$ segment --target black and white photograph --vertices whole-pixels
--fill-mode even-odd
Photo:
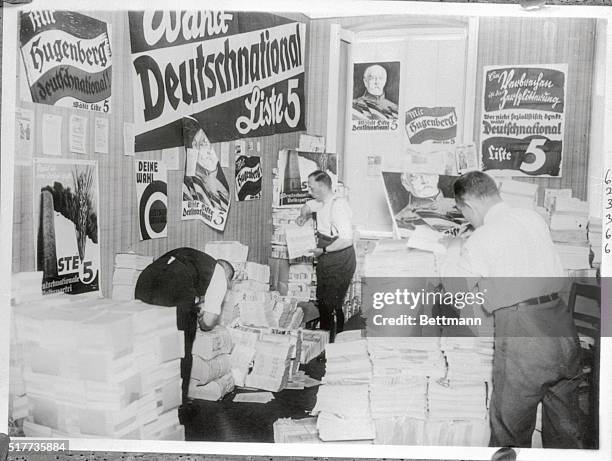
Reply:
[[[0,279],[0,432],[11,436],[9,459],[26,459],[34,441],[55,460],[68,453],[91,460],[123,453],[126,459],[173,457],[264,461],[300,458],[476,460],[493,459],[599,461],[612,457],[612,407],[607,385],[612,379],[609,275],[612,271],[612,105],[612,7],[547,5],[534,10],[515,3],[398,2],[385,0],[246,3],[242,0],[150,2],[34,0],[3,5],[2,43]]]

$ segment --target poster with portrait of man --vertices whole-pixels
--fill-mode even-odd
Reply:
[[[398,129],[398,111],[400,76],[400,62],[370,62],[366,63],[355,63],[353,76],[352,125],[352,130],[368,132],[377,131],[392,131]]]

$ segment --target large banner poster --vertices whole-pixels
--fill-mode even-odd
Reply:
[[[245,137],[254,137],[305,130],[304,70],[305,50],[305,25],[273,14],[218,11],[129,11],[129,18],[135,102],[135,119],[136,151],[144,151],[183,145],[181,118],[190,115],[198,121],[212,142],[227,141]]]
[[[367,63],[355,63],[353,71],[352,129],[352,131],[363,131],[367,132],[378,131],[395,131],[398,127],[398,110],[400,79],[400,62],[369,62]]]
[[[183,121],[183,132],[186,155],[185,170],[183,186],[182,215],[182,220],[198,219],[216,230],[224,231],[230,206],[229,186],[216,153],[206,133],[195,119],[185,117]]]
[[[111,52],[108,24],[104,22],[79,13],[68,11],[38,10],[21,13],[20,41],[21,53],[30,91],[32,102],[81,109],[107,113],[111,111],[111,83],[112,79]]]
[[[300,207],[312,198],[308,190],[308,176],[316,170],[321,170],[326,172],[332,178],[332,187],[335,192],[338,178],[337,165],[337,154],[323,153],[303,152],[292,149],[285,149],[280,151],[277,166],[280,179],[279,184],[279,191],[278,200],[275,199],[276,206],[285,207]]]
[[[37,270],[43,272],[43,283],[42,290],[44,294],[60,292],[75,294],[99,290],[100,251],[99,238],[99,193],[97,165],[93,161],[35,158],[34,163],[34,216],[36,243],[36,258]]]
[[[484,90],[481,132],[482,158],[483,170],[491,173],[512,176],[539,176],[560,177],[562,173],[562,159],[565,113],[565,103],[567,64],[552,64],[533,66],[485,66],[484,71]]]
[[[164,161],[154,160],[145,160],[137,159],[135,162],[135,174],[137,197],[137,204],[139,216],[139,234],[141,240],[146,240],[165,237],[167,236],[167,169]]]

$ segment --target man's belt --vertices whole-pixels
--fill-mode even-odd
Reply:
[[[558,293],[553,293],[549,295],[545,295],[528,299],[517,304],[517,306],[529,306],[547,303],[559,299]]]

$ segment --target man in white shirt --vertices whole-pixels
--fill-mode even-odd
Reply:
[[[308,182],[309,191],[313,198],[304,205],[296,222],[300,226],[304,225],[310,217],[314,215],[317,232],[317,247],[311,251],[317,260],[316,268],[317,282],[317,306],[319,310],[320,329],[330,331],[330,341],[333,342],[335,334],[343,331],[344,323],[343,303],[356,267],[356,257],[353,245],[353,233],[351,221],[351,210],[347,201],[343,198],[336,197],[332,190],[332,181],[329,175],[321,170],[317,170],[309,175]]]
[[[579,345],[571,313],[558,294],[566,282],[559,257],[555,250],[545,220],[534,210],[510,208],[500,197],[494,180],[483,172],[473,171],[458,178],[454,185],[455,200],[458,208],[476,229],[468,239],[461,250],[461,266],[467,274],[469,289],[478,284],[478,291],[486,293],[485,309],[495,317],[495,352],[493,366],[493,390],[490,404],[491,446],[506,446],[529,447],[536,421],[537,405],[542,402],[542,439],[544,447],[559,448],[582,448],[576,391],[579,371]]]

